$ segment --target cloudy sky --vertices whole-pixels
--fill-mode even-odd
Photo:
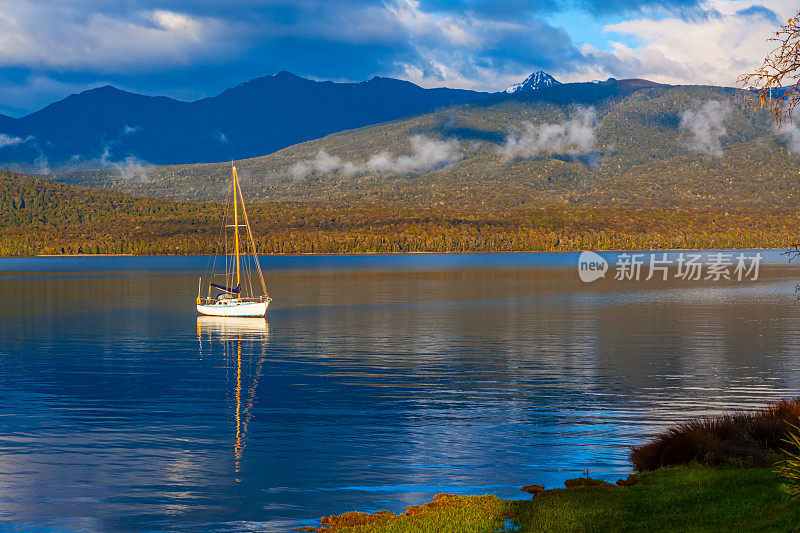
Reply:
[[[18,117],[69,94],[106,83],[144,94],[162,94],[188,100],[212,95],[248,79],[286,70],[309,78],[356,82],[378,75],[405,79],[427,87],[445,86],[498,91],[541,68],[563,81],[639,77],[665,82],[733,85],[739,73],[752,69],[770,48],[765,39],[798,8],[795,0],[498,0],[222,0],[0,0],[0,112]]]

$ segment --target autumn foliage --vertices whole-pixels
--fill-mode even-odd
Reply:
[[[775,34],[769,41],[777,44],[755,71],[744,75],[739,78],[740,82],[747,85],[757,93],[756,104],[759,108],[768,107],[779,126],[791,119],[793,111],[800,101],[800,10],[796,15],[788,20]]]

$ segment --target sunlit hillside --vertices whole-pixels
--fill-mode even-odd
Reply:
[[[787,150],[787,138],[777,134],[767,114],[750,108],[749,93],[728,88],[693,86],[659,86],[640,79],[556,86],[524,94],[494,96],[481,102],[458,105],[428,114],[339,133],[287,148],[266,156],[239,161],[246,196],[252,200],[293,201],[378,201],[410,206],[445,206],[458,209],[496,210],[522,206],[563,204],[625,206],[762,206],[789,206],[797,204],[798,158]],[[139,195],[185,200],[216,200],[229,177],[230,161],[214,164],[145,167],[118,165],[111,168],[58,175],[55,179],[86,186],[110,188]],[[592,136],[583,147],[545,147],[533,154],[509,154],[509,137],[524,135],[526,122],[533,133],[544,137],[543,124],[562,128],[589,110],[596,114],[593,122],[584,124]],[[717,138],[720,151],[697,149],[693,131],[681,125],[681,117],[712,102],[722,102],[721,133]],[[430,143],[418,150],[413,144],[415,138]],[[442,157],[424,153],[426,148],[445,153]],[[426,168],[425,156],[432,160]]]
[[[800,214],[776,207],[738,206],[721,208],[657,206],[658,202],[639,207],[571,205],[535,205],[531,203],[503,209],[472,209],[445,204],[396,206],[385,202],[344,202],[333,199],[328,201],[285,202],[269,201],[250,204],[248,210],[259,253],[365,253],[647,249],[759,247],[784,247],[794,241]],[[0,256],[48,254],[211,254],[223,252],[221,239],[224,205],[220,203],[181,202],[132,196],[124,193],[71,186],[44,179],[0,171]]]

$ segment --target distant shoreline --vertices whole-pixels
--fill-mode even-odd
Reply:
[[[38,254],[34,256],[17,256],[1,257],[4,258],[26,258],[41,257],[45,258],[62,257],[147,257],[145,256],[138,256],[134,254]],[[154,257],[160,257],[158,256],[151,256]]]
[[[624,249],[604,250],[539,250],[523,251],[519,250],[499,251],[458,251],[436,252],[415,251],[407,252],[368,252],[346,253],[338,252],[302,253],[271,253],[259,254],[259,257],[294,257],[327,256],[417,256],[423,255],[442,256],[465,255],[512,255],[535,254],[579,254],[585,251],[591,251],[599,254],[642,253],[646,254],[663,253],[699,252],[701,253],[723,251],[755,251],[786,252],[789,248],[670,248],[668,249]],[[51,258],[124,257],[221,257],[222,254],[126,254],[43,254],[19,256],[0,256],[0,259]]]

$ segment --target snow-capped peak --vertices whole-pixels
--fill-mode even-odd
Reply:
[[[539,70],[532,74],[522,82],[517,84],[512,85],[505,89],[505,92],[510,94],[513,93],[530,91],[561,84],[561,83],[544,71]]]

